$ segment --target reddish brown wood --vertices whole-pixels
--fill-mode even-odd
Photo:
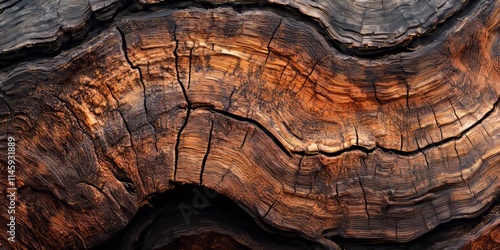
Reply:
[[[375,33],[354,30],[353,42],[337,31],[352,23],[375,22],[371,19],[397,10],[373,13],[337,25],[333,16],[325,15],[317,22],[311,18],[319,15],[309,1],[290,1],[290,9],[283,9],[281,3],[216,2],[199,8],[178,3],[160,3],[135,13],[124,11],[110,25],[81,44],[49,58],[31,59],[27,57],[1,70],[0,137],[4,153],[8,136],[16,138],[18,205],[16,212],[18,236],[16,243],[8,242],[5,230],[0,231],[0,244],[17,249],[91,248],[107,240],[124,228],[141,206],[147,206],[152,198],[181,184],[194,184],[212,189],[239,205],[263,227],[275,228],[279,234],[290,232],[321,244],[327,248],[336,248],[339,238],[393,244],[410,242],[433,233],[435,228],[457,219],[489,217],[465,234],[466,241],[441,241],[432,245],[471,248],[498,244],[498,214],[490,207],[497,200],[500,187],[500,115],[498,105],[500,94],[500,2],[481,1],[464,5],[456,1],[446,14],[439,8],[434,25],[410,26],[402,37],[382,38]],[[228,244],[250,244],[218,232],[208,232],[201,237],[216,236]],[[1,197],[7,196],[6,171],[1,171]],[[0,222],[5,225],[9,218],[2,212]],[[332,2],[326,9],[338,7],[343,2]],[[407,20],[414,20],[420,14],[416,12]]]

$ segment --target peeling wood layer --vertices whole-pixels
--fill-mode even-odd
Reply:
[[[172,183],[204,185],[227,197],[267,225],[298,234],[332,248],[336,247],[335,237],[395,242],[409,242],[454,219],[478,217],[497,200],[500,187],[500,72],[498,52],[500,3],[482,1],[468,19],[437,35],[434,41],[421,48],[373,59],[346,54],[332,45],[314,25],[268,10],[235,11],[232,7],[170,9],[121,17],[98,36],[53,58],[26,62],[0,72],[0,139],[5,142],[7,136],[14,136],[18,142],[18,171],[20,205],[17,212],[21,237],[13,248],[87,248],[98,245],[122,229],[150,198],[173,188]],[[498,243],[498,220],[494,218],[469,233],[460,246]],[[6,232],[0,231],[1,240],[7,237]],[[9,219],[2,213],[0,223]],[[0,183],[2,193],[6,184]]]

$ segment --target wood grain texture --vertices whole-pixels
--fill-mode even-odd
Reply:
[[[358,53],[365,54],[371,50],[375,53],[381,49],[388,49],[407,45],[414,40],[427,35],[444,22],[452,23],[465,17],[469,14],[471,9],[484,9],[491,1],[430,0],[420,1],[408,0],[348,1],[344,0],[336,1],[331,0],[323,1],[299,0],[268,0],[264,1],[252,0],[201,0],[197,1],[218,5],[231,4],[261,4],[265,3],[297,10],[303,15],[316,22],[323,28],[328,38],[348,48],[355,48]],[[165,0],[139,0],[142,4],[146,5],[158,3]]]
[[[28,56],[33,52],[37,52],[50,53],[58,50],[68,39],[79,40],[83,38],[87,33],[92,19],[101,21],[105,21],[110,19],[114,16],[121,5],[121,1],[117,0],[104,1],[100,0],[92,0],[88,1],[80,0],[44,0],[40,1],[22,0],[10,0],[0,2],[0,67],[12,60]]]
[[[485,9],[492,1],[479,1],[471,3],[467,1],[451,0],[429,0],[423,1],[405,0],[357,1],[324,1],[296,0],[291,1],[277,0],[258,1],[254,0],[201,0],[193,4],[223,5],[232,4],[242,5],[261,4],[265,3],[294,9],[306,17],[318,23],[328,38],[338,44],[343,48],[359,54],[376,53],[381,49],[402,48],[418,38],[427,35],[443,22],[454,23],[471,13],[462,9]],[[106,21],[112,19],[120,8],[134,6],[129,9],[142,9],[163,2],[169,3],[173,1],[155,0],[142,0],[136,1],[114,0],[109,1],[95,0],[86,1],[80,0],[64,0],[60,1],[52,0],[35,1],[19,0],[8,0],[0,3],[0,59],[0,66],[6,65],[13,60],[29,57],[31,52],[51,53],[60,49],[68,40],[79,41],[86,35],[95,21]],[[177,6],[186,7],[193,3],[174,2]],[[420,47],[419,42],[409,47]]]
[[[1,72],[0,128],[3,150],[8,134],[18,139],[19,228],[19,243],[10,245],[14,249],[32,248],[89,248],[101,243],[123,228],[137,211],[156,195],[172,189],[174,184],[194,184],[208,187],[229,198],[267,226],[297,234],[320,243],[327,248],[336,248],[335,237],[401,243],[411,241],[454,219],[479,217],[497,200],[500,187],[500,46],[500,1],[482,1],[471,10],[470,15],[433,36],[433,41],[415,50],[369,58],[346,54],[335,48],[314,24],[276,11],[253,8],[237,11],[230,7],[171,9],[123,16],[94,39],[52,58],[22,63]],[[453,246],[477,246],[497,243],[498,220],[497,216],[468,234],[467,241]],[[8,235],[0,230],[0,241]],[[0,223],[9,219],[2,213]],[[6,186],[1,182],[2,198]]]
[[[260,228],[250,215],[229,199],[205,187],[190,185],[177,185],[172,189],[151,199],[149,204],[140,208],[126,229],[110,240],[94,249],[101,250],[112,248],[121,250],[134,249],[262,249],[298,249],[324,249],[320,244],[301,238],[294,234],[278,231],[269,227]],[[185,216],[190,212],[195,212],[189,216]]]
[[[291,6],[298,9],[304,14],[320,21],[333,39],[341,43],[354,47],[375,48],[381,48],[392,47],[411,40],[415,37],[421,36],[433,29],[437,25],[455,14],[465,5],[466,1],[452,0],[439,1],[431,0],[422,1],[406,0],[353,1],[321,1],[299,0],[294,1],[276,0],[271,0],[268,2]]]

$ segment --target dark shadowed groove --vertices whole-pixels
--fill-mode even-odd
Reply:
[[[183,95],[187,103],[187,113],[184,122],[179,130],[177,137],[175,148],[174,172],[174,182],[176,179],[176,175],[178,167],[179,149],[181,138],[182,133],[187,125],[192,108],[191,106],[191,102],[189,99],[184,85],[180,78],[179,67],[179,62],[178,64],[179,56],[177,51],[179,42],[176,33],[177,29],[177,25],[175,25],[174,28],[173,33],[173,37],[175,41],[175,47],[173,52],[175,59],[175,65],[177,81],[178,81],[180,86],[182,90]],[[190,75],[189,75],[188,78],[190,82]]]
[[[134,13],[148,13],[156,11],[169,9],[173,10],[197,7],[207,9],[213,9],[223,7],[227,7],[231,8],[239,13],[243,13],[249,11],[269,11],[282,16],[308,24],[322,36],[328,43],[333,48],[347,55],[356,57],[377,59],[391,55],[414,51],[431,43],[437,41],[442,41],[441,36],[448,30],[460,23],[465,18],[469,16],[477,10],[482,3],[484,11],[491,11],[490,5],[495,3],[491,0],[469,0],[462,8],[440,23],[436,23],[435,26],[420,36],[413,36],[408,40],[392,47],[381,49],[367,49],[352,47],[334,40],[331,36],[327,34],[326,29],[323,24],[311,17],[290,6],[284,6],[280,4],[261,1],[255,1],[247,3],[228,3],[216,4],[208,2],[172,0],[174,1],[166,1],[155,4],[147,5],[136,8],[138,5],[136,1],[127,1],[114,15],[109,21],[97,21],[92,13],[90,27],[85,38],[81,40],[76,40],[68,38],[62,44],[59,48],[51,52],[37,52],[33,53],[33,49],[23,49],[14,52],[23,54],[24,56],[12,59],[7,58],[11,53],[4,55],[0,59],[0,69],[5,68],[11,69],[20,63],[39,58],[52,58],[64,51],[66,51],[83,44],[93,38],[99,35],[114,23],[116,19],[120,19]],[[38,44],[35,49],[45,44]]]
[[[273,133],[258,122],[252,119],[233,114],[227,111],[215,109],[214,107],[205,105],[199,105],[201,106],[196,106],[192,108],[195,109],[206,109],[212,112],[214,112],[220,114],[238,121],[249,123],[257,127],[263,132],[279,146],[281,150],[289,156],[291,156],[294,154],[299,154],[291,151],[284,146],[281,142]]]
[[[206,152],[202,160],[202,164],[200,174],[200,185],[203,185],[203,176],[205,167],[208,157],[210,153],[211,146],[212,140],[212,136],[214,125],[214,121],[212,121],[211,126],[209,133],[209,135]]]
[[[393,46],[385,48],[371,47],[367,48],[359,47],[353,47],[335,40],[326,33],[326,27],[320,22],[302,13],[297,9],[290,6],[283,6],[290,11],[292,9],[297,12],[293,13],[297,16],[302,16],[302,19],[307,19],[309,24],[313,26],[329,43],[333,47],[345,54],[363,58],[370,58],[374,59],[406,52],[411,52],[437,41],[441,41],[440,36],[450,29],[459,24],[464,18],[469,16],[476,11],[481,3],[485,2],[484,5],[490,5],[495,2],[491,0],[481,1],[483,0],[466,0],[467,2],[462,5],[460,9],[440,22],[438,23],[434,23],[434,26],[421,35],[413,36],[409,36],[402,42]],[[485,7],[486,11],[489,7]]]
[[[143,90],[143,102],[146,118],[146,122],[156,131],[157,131],[156,126],[155,128],[154,124],[149,121],[148,110],[147,106],[146,89],[145,84],[143,80],[143,76],[141,68],[138,66],[133,64],[128,55],[127,43],[126,39],[125,34],[117,25],[116,28],[118,31],[121,37],[122,41],[122,49],[124,56],[130,67],[138,72],[139,76],[139,80],[142,86]],[[155,142],[156,140],[156,133],[154,134],[155,138]]]
[[[269,213],[273,208],[276,204],[278,202],[279,198],[275,200],[271,205],[264,215],[262,216],[262,220],[264,220],[267,216]]]
[[[273,39],[276,34],[276,33],[281,26],[282,25],[283,17],[281,17],[279,22],[278,24],[273,31],[273,32],[270,39],[269,40],[268,45],[267,43],[267,48],[268,52],[265,60],[263,65],[266,65],[268,60],[271,53],[271,48],[270,46]]]
[[[250,11],[268,11],[287,18],[305,23],[309,25],[323,37],[331,47],[344,54],[355,57],[376,59],[397,54],[411,52],[437,41],[442,41],[441,36],[448,30],[461,23],[464,18],[470,16],[476,11],[481,4],[486,5],[485,10],[488,11],[488,6],[495,3],[491,0],[469,0],[457,11],[441,22],[436,24],[426,32],[418,36],[411,36],[406,40],[394,46],[386,48],[359,48],[348,45],[335,40],[327,33],[326,28],[321,22],[303,13],[296,8],[276,3],[270,3],[266,1],[249,1],[245,3],[225,3],[215,4],[210,2],[173,0],[175,1],[165,1],[145,7],[147,9],[154,10],[158,10],[166,8],[185,9],[192,7],[198,7],[208,9],[214,9],[220,7],[229,7],[241,14]]]
[[[75,119],[78,129],[89,139],[92,144],[94,148],[94,152],[96,159],[110,163],[114,169],[109,169],[110,171],[117,180],[120,181],[129,194],[133,195],[137,191],[134,183],[112,158],[103,152],[102,146],[98,145],[94,139],[86,129],[81,125],[80,120],[69,104],[69,102],[63,100],[59,95],[60,93],[51,95],[58,100],[67,110],[71,116]]]
[[[98,36],[111,27],[116,16],[123,15],[125,6],[122,6],[113,17],[108,21],[100,21],[95,18],[94,13],[91,14],[90,19],[86,22],[87,30],[82,39],[76,39],[72,37],[72,35],[66,32],[62,36],[57,39],[62,42],[58,48],[45,51],[43,49],[48,43],[36,44],[32,47],[16,50],[0,55],[0,70],[8,70],[14,68],[21,63],[37,60],[50,59],[60,54],[65,51],[69,51],[88,42]]]
[[[112,238],[93,248],[93,250],[104,250],[115,249],[119,250],[144,249],[146,243],[149,236],[162,233],[155,230],[164,218],[168,218],[167,223],[171,223],[165,229],[178,226],[185,223],[178,205],[182,204],[193,207],[193,199],[197,196],[193,189],[197,189],[199,193],[204,193],[203,189],[210,190],[210,194],[215,191],[208,188],[185,184],[173,183],[173,190],[169,190],[151,197],[150,203],[141,206],[132,219],[124,229]],[[303,250],[308,249],[312,250],[329,249],[323,243],[313,239],[307,239],[299,235],[295,232],[283,231],[270,225],[255,217],[239,204],[222,194],[217,194],[214,198],[209,198],[210,206],[199,209],[199,214],[190,216],[191,224],[185,226],[196,226],[199,221],[203,221],[214,215],[220,215],[223,219],[217,219],[219,221],[251,235],[256,238],[256,243],[264,245],[269,244],[267,249],[292,250]]]
[[[470,232],[479,226],[484,223],[488,226],[488,221],[498,216],[494,210],[500,210],[500,196],[497,196],[480,211],[476,217],[468,218],[458,218],[443,222],[431,230],[416,238],[408,242],[378,241],[374,241],[370,239],[350,238],[345,238],[339,235],[326,237],[334,242],[344,249],[371,250],[387,250],[406,249],[411,250],[434,249],[461,249],[460,247],[466,246],[468,239],[456,244],[459,241]],[[328,235],[328,229],[324,233],[325,237]],[[442,248],[435,248],[440,245],[436,243],[441,243]],[[455,233],[459,234],[451,235],[448,233]],[[460,235],[461,233],[465,235]]]
[[[263,125],[256,121],[250,118],[237,115],[224,110],[215,109],[213,106],[203,105],[196,105],[191,108],[194,109],[203,108],[218,113],[236,120],[246,122],[252,124],[257,127],[262,131],[280,147],[288,156],[297,155],[303,156],[313,154],[321,154],[330,157],[334,157],[349,152],[356,151],[360,151],[368,154],[372,153],[377,149],[387,153],[392,153],[404,156],[410,156],[422,153],[432,148],[436,148],[449,142],[458,140],[465,136],[469,131],[482,124],[483,121],[489,117],[498,107],[500,100],[500,96],[490,110],[482,117],[469,127],[456,136],[449,137],[441,141],[428,144],[423,147],[418,147],[417,149],[410,151],[406,151],[388,148],[381,146],[377,143],[375,147],[371,148],[368,148],[356,145],[334,152],[326,152],[322,151],[314,152],[298,151],[289,149],[268,129]]]
[[[151,122],[148,114],[149,114],[147,106],[146,87],[144,82],[143,79],[143,75],[140,67],[136,65],[133,64],[128,55],[127,43],[125,33],[117,26],[115,27],[119,33],[121,38],[122,52],[124,57],[129,65],[133,70],[137,70],[137,72],[139,76],[139,82],[141,83],[143,94],[143,103],[146,120],[146,123],[151,126],[151,128],[155,131],[152,133],[154,140],[154,146],[157,153],[157,155],[159,151],[157,145],[158,140],[157,135],[158,132],[156,127],[155,127],[153,122]],[[137,165],[138,171],[141,176],[141,180],[142,178],[141,171],[138,162]],[[113,94],[111,90],[108,85],[108,88],[111,94]],[[142,180],[143,184],[145,187],[144,180]]]
[[[113,93],[113,92],[109,85],[105,84],[105,85],[110,93],[110,94],[113,99],[117,104],[117,107],[115,111],[118,113],[122,120],[126,130],[129,136],[129,142],[131,146],[130,147],[132,151],[135,155],[136,166],[138,173],[139,177],[141,180],[143,189],[147,188],[146,187],[145,182],[145,178],[143,178],[139,161],[139,154],[136,152],[134,144],[135,145],[133,137],[133,132],[130,128],[128,123],[123,114],[120,110],[120,103]]]

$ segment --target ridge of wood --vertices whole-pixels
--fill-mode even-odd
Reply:
[[[475,217],[482,213],[497,199],[500,188],[500,130],[498,102],[500,95],[499,21],[500,5],[497,1],[492,10],[476,13],[467,23],[442,34],[441,39],[417,51],[388,56],[375,61],[343,54],[330,47],[323,36],[306,24],[267,11],[235,12],[232,8],[172,10],[123,19],[97,38],[51,59],[24,63],[9,71],[0,73],[0,130],[18,139],[19,195],[24,201],[17,212],[23,237],[17,247],[60,248],[84,248],[95,246],[123,228],[149,196],[171,189],[171,183],[192,183],[207,186],[229,198],[266,223],[281,230],[296,232],[326,244],[331,236],[405,242],[412,240],[453,219]],[[45,231],[37,230],[40,225],[47,226]],[[8,219],[2,213],[0,223]],[[479,232],[469,237],[481,237]]]

